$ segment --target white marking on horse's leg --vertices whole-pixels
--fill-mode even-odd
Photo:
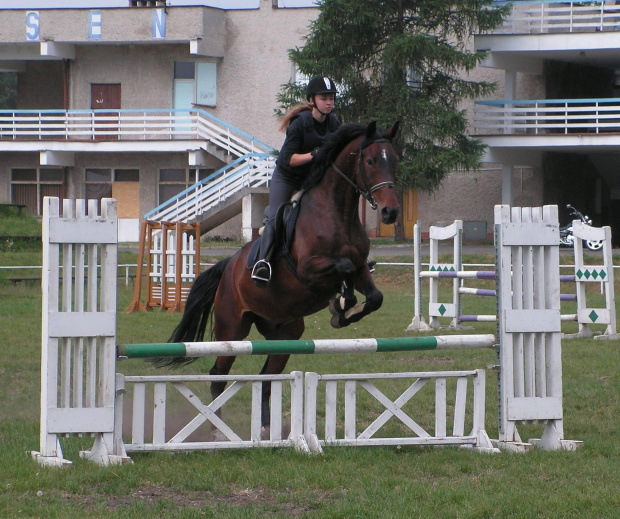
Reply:
[[[362,304],[355,306],[345,313],[345,318],[349,320],[352,316],[364,311],[364,306],[365,308],[366,303],[362,303]]]

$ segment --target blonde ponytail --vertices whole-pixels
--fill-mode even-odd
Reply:
[[[313,105],[309,104],[298,104],[300,105],[293,106],[285,115],[282,119],[282,122],[280,126],[280,131],[285,131],[291,123],[292,119],[300,113],[308,110],[312,110]]]

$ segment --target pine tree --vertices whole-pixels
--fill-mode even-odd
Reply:
[[[436,190],[447,173],[457,170],[471,170],[479,167],[484,148],[481,142],[468,137],[466,113],[459,108],[463,100],[488,95],[494,88],[493,83],[470,81],[466,75],[482,61],[486,54],[469,50],[473,34],[487,31],[500,24],[508,8],[493,6],[492,0],[323,0],[319,5],[319,16],[311,25],[303,47],[290,50],[289,54],[299,71],[309,77],[320,75],[331,77],[338,84],[337,114],[343,122],[369,122],[376,119],[384,127],[400,119],[402,129],[397,151],[401,154],[398,175],[399,189],[416,188],[429,192]],[[280,114],[288,107],[304,98],[303,85],[290,83],[283,86],[277,98],[281,106]],[[404,233],[397,226],[397,238],[404,238]]]

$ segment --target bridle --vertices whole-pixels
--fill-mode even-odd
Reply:
[[[366,176],[366,174],[362,164],[362,150],[371,145],[377,143],[390,142],[390,140],[385,138],[379,138],[365,145],[360,145],[358,152],[358,162],[359,176],[361,177],[364,188],[362,189],[336,166],[333,161],[331,165],[337,173],[351,185],[355,190],[357,194],[363,196],[370,204],[372,209],[376,211],[377,203],[372,194],[378,190],[387,187],[392,188],[395,186],[394,182],[388,181],[378,183],[371,187],[370,188]]]

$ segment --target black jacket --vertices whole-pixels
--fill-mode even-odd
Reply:
[[[293,154],[303,154],[311,152],[314,149],[321,146],[326,135],[333,132],[339,127],[340,123],[336,116],[330,113],[322,124],[313,118],[310,110],[306,110],[297,115],[292,121],[286,132],[286,137],[277,160],[277,164],[280,170],[286,175],[290,175],[297,178],[304,178],[309,172],[312,164],[310,163],[295,167],[290,166],[290,159]]]

